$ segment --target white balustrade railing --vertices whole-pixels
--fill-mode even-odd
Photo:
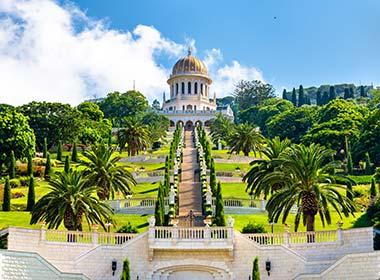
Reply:
[[[269,233],[247,234],[242,234],[247,237],[247,238],[260,245],[283,245],[298,244],[321,243],[339,243],[341,238],[341,229],[333,231],[327,231],[305,232],[296,232],[292,233],[288,232],[282,233]]]
[[[211,227],[205,226],[207,227],[150,227],[149,238],[152,240],[162,240],[166,239],[175,240],[195,240],[193,241],[210,239],[213,240],[232,240],[233,236],[233,229],[230,227]]]
[[[111,207],[112,208],[116,211],[127,208],[136,207],[143,207],[154,208],[156,203],[157,198],[125,198],[127,199],[123,199],[109,200],[108,202]],[[169,199],[167,196],[164,200],[164,205],[167,206],[169,205]]]
[[[114,233],[96,232],[98,231],[91,232],[71,231],[67,231],[49,230],[41,229],[41,241],[53,242],[70,243],[100,244],[105,245],[121,245],[127,242],[137,236],[139,234],[118,233]]]

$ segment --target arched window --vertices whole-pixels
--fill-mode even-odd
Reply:
[[[177,82],[176,84],[176,95],[178,95],[179,90],[179,86]]]
[[[209,86],[205,85],[205,95],[207,98],[208,94],[208,87]]]
[[[203,95],[203,83],[201,83],[200,87],[201,95]]]
[[[196,111],[196,105],[194,105],[193,109],[194,107],[194,111]]]
[[[191,94],[191,82],[188,82],[188,94]]]
[[[181,93],[184,94],[185,92],[185,84],[183,81],[181,84]]]
[[[171,98],[173,98],[174,94],[174,85],[172,85],[171,88]]]
[[[192,110],[192,105],[188,104],[190,105],[187,105],[186,110]]]
[[[199,83],[195,82],[194,87],[194,94],[198,94],[198,84]]]

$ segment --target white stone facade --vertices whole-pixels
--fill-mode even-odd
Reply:
[[[318,243],[291,243],[304,238],[303,233],[288,235],[284,234],[285,243],[278,245],[260,245],[250,239],[248,235],[241,234],[237,232],[233,233],[231,243],[226,239],[226,247],[213,245],[215,235],[211,234],[210,238],[196,239],[191,241],[181,240],[181,233],[175,238],[163,240],[162,247],[159,240],[154,241],[157,231],[143,233],[121,245],[108,245],[92,243],[85,244],[47,241],[44,231],[14,228],[9,228],[9,249],[17,251],[36,252],[62,272],[81,273],[93,280],[107,279],[112,280],[119,279],[123,260],[128,257],[131,267],[131,279],[151,279],[168,280],[199,279],[203,280],[220,279],[248,279],[251,272],[253,259],[258,256],[261,275],[261,280],[278,279],[380,279],[380,252],[373,251],[372,228],[366,228],[323,233],[321,236],[337,237],[333,241]],[[116,275],[112,275],[111,264],[113,260],[117,261]],[[265,269],[266,261],[271,261],[271,268],[269,277]],[[29,279],[49,280],[52,278],[27,278]],[[229,244],[233,244],[232,252]],[[176,232],[171,227],[170,232]],[[12,280],[18,278],[4,278]]]

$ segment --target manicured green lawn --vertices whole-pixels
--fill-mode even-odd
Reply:
[[[260,213],[249,215],[231,215],[235,220],[234,228],[240,231],[244,226],[250,222],[254,222],[256,223],[263,224],[268,232],[271,232],[271,227],[268,222],[267,214],[263,212],[264,213]],[[326,225],[324,229],[320,220],[319,216],[316,217],[316,230],[320,231],[323,230],[333,230],[337,229],[337,224],[341,219],[343,222],[343,228],[351,228],[355,220],[363,214],[360,212],[356,213],[354,218],[351,216],[347,218],[340,219],[339,215],[335,212],[331,212],[332,220],[332,225]],[[295,215],[291,213],[288,218],[286,223],[290,226],[290,231],[294,231],[294,221]],[[281,218],[278,223],[274,225],[274,232],[284,232],[284,225],[282,225]],[[301,224],[298,231],[303,232],[301,231],[306,231],[306,228]]]
[[[245,192],[246,186],[248,184],[241,182],[243,183],[222,183],[222,194],[224,198],[232,198],[247,199],[251,197]]]
[[[239,171],[239,170],[245,173],[250,170],[250,164],[248,163],[217,163],[216,161],[215,166],[216,171],[223,171],[228,172]]]

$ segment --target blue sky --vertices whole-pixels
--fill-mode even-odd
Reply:
[[[238,80],[260,79],[273,84],[279,93],[285,88],[315,86],[326,84],[347,83],[380,85],[380,0],[263,0],[205,1],[143,0],[139,1],[111,0],[104,1],[96,0],[0,0],[0,72],[2,76],[2,92],[0,102],[17,105],[32,101],[50,101],[67,102],[74,105],[89,98],[102,97],[113,91],[125,91],[131,89],[134,81],[137,89],[144,93],[149,100],[161,99],[163,91],[168,91],[167,79],[172,66],[178,58],[184,56],[188,45],[195,44],[196,55],[206,62],[213,82],[212,90],[220,97],[230,94]]]
[[[222,50],[224,61],[238,60],[241,64],[255,67],[261,70],[266,81],[273,84],[278,88],[284,86],[289,88],[301,84],[308,86],[329,83],[342,83],[349,82],[367,84],[373,83],[380,84],[380,0],[320,0],[316,1],[294,0],[282,1],[278,0],[252,1],[245,0],[223,1],[176,1],[172,0],[126,1],[121,0],[105,1],[79,0],[75,1],[88,15],[99,19],[107,18],[111,28],[132,30],[137,24],[152,25],[166,37],[177,42],[185,42],[185,38],[194,38],[200,58],[204,55],[203,50],[215,48]]]

